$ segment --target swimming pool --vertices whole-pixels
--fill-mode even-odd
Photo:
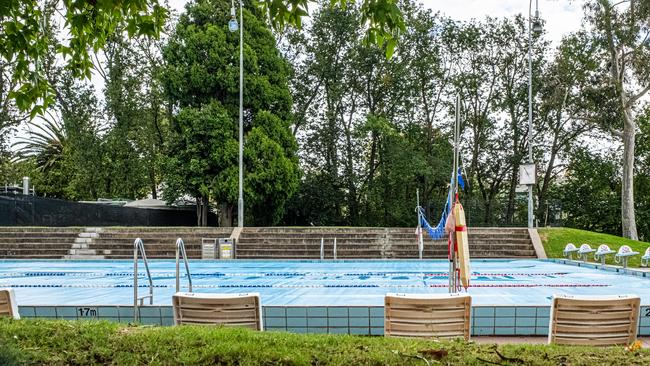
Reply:
[[[389,292],[412,293],[447,293],[447,276],[448,262],[443,260],[355,261],[238,261],[190,261],[194,292],[260,292],[263,306],[383,306],[384,295]],[[650,279],[589,268],[573,266],[541,260],[472,260],[472,286],[468,289],[474,306],[549,306],[551,295],[558,293],[582,295],[631,294],[640,295],[643,306],[650,304]],[[133,261],[60,261],[0,260],[0,287],[14,287],[19,306],[68,305],[133,305]],[[168,306],[175,291],[175,262],[152,260],[150,266],[154,288],[154,304]],[[142,295],[148,291],[144,269],[140,265],[139,286]],[[184,276],[181,282],[182,290],[188,287]]]

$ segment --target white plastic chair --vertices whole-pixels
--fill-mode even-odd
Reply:
[[[628,245],[624,245],[620,247],[618,251],[615,255],[615,259],[616,263],[618,263],[622,264],[623,268],[627,267],[628,258],[632,256],[638,255],[640,253],[633,251]]]
[[[641,265],[645,267],[647,267],[650,260],[650,247],[648,248],[647,248],[644,254],[641,258]]]
[[[563,256],[567,258],[568,259],[572,260],[572,254],[578,251],[578,248],[572,243],[568,243],[565,247],[564,251],[563,252]]]
[[[578,253],[578,260],[588,261],[588,255],[591,253],[595,252],[595,250],[591,248],[592,247],[588,244],[582,244],[578,250],[577,255]]]
[[[616,251],[610,249],[608,245],[604,244],[601,244],[598,248],[596,252],[594,254],[594,260],[597,261],[600,259],[602,264],[605,265],[606,257],[607,255],[616,253]]]

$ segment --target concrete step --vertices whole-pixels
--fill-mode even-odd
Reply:
[[[69,254],[71,255],[66,255],[62,258],[68,260],[102,260],[106,259],[106,257],[102,255],[81,255]]]
[[[72,255],[77,255],[81,256],[85,255],[92,256],[97,254],[97,252],[95,250],[91,249],[69,249],[69,254]]]
[[[0,243],[0,248],[5,248],[3,249],[10,248],[69,248],[75,243],[59,243],[37,242],[35,243],[15,243],[11,244],[7,243]]]

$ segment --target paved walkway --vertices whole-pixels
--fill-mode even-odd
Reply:
[[[512,336],[478,336],[470,338],[477,343],[482,344],[546,344],[548,340],[548,337],[544,336],[543,337],[537,336],[524,337]],[[642,347],[650,349],[650,337],[640,337],[638,338],[642,343]]]

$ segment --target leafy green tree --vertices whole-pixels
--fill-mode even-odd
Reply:
[[[557,178],[563,172],[564,161],[569,160],[572,148],[581,137],[594,128],[588,120],[592,110],[597,108],[586,95],[591,87],[590,77],[598,65],[593,50],[594,46],[585,31],[566,36],[562,41],[551,60],[543,70],[541,79],[539,94],[540,101],[539,112],[535,121],[535,128],[538,132],[536,137],[537,159],[541,175],[537,185],[538,209],[538,218],[541,223],[547,222],[552,190]]]
[[[16,69],[12,79],[19,87],[11,91],[10,96],[15,99],[19,108],[23,110],[32,109],[32,114],[41,113],[48,104],[54,102],[51,86],[43,70],[39,68],[39,62],[47,52],[48,48],[53,47],[60,56],[65,57],[68,68],[76,76],[85,76],[89,78],[93,63],[89,49],[96,51],[103,48],[110,37],[125,32],[130,36],[158,36],[168,16],[168,10],[156,0],[93,1],[54,0],[6,0],[0,3],[0,58],[15,65]],[[366,30],[366,41],[384,47],[387,57],[391,56],[396,46],[399,35],[404,29],[403,17],[396,0],[365,0],[361,2],[361,21]],[[276,30],[288,25],[301,27],[303,17],[307,15],[308,0],[262,0],[255,3],[264,18],[268,18]],[[66,41],[55,41],[42,37],[43,29],[47,27],[45,14],[55,11],[63,16],[61,33]],[[330,0],[331,5],[336,4],[344,7],[354,0]]]
[[[233,211],[237,201],[238,143],[237,129],[238,111],[238,35],[228,32],[226,21],[231,5],[221,1],[199,0],[188,5],[163,52],[166,67],[161,78],[173,112],[172,131],[169,154],[169,165],[165,172],[167,187],[164,193],[167,200],[173,200],[184,194],[195,196],[200,206],[200,223],[205,224],[209,201],[215,202],[219,206],[221,226],[232,225]],[[275,39],[260,18],[261,14],[255,7],[243,11],[247,30],[244,34],[244,70],[245,200],[249,219],[258,224],[272,224],[279,220],[285,201],[296,191],[298,176],[295,139],[290,132],[291,98],[287,84],[288,66],[275,47]]]
[[[565,215],[564,226],[580,228],[588,230],[616,234],[620,232],[621,222],[617,213],[619,209],[621,182],[617,160],[612,158],[608,152],[600,156],[595,155],[583,148],[577,148],[573,152],[563,181],[559,187],[559,194],[561,198],[563,211]]]
[[[51,50],[65,59],[66,65],[74,77],[84,76],[89,78],[93,63],[90,50],[96,51],[103,48],[109,36],[125,32],[130,36],[157,36],[167,17],[168,11],[155,0],[88,1],[60,0],[5,0],[0,3],[0,60],[13,66],[12,82],[16,85],[9,93],[21,110],[32,109],[32,116],[43,112],[45,106],[54,102],[54,92],[45,72],[40,66]],[[61,15],[63,20],[60,31],[61,37],[45,37],[54,12]]]
[[[159,168],[161,163],[163,146],[167,137],[168,122],[164,108],[162,90],[158,78],[162,61],[159,51],[160,41],[142,39],[136,40],[111,39],[104,49],[105,61],[98,69],[98,74],[104,79],[105,85],[104,92],[106,104],[105,112],[109,129],[102,139],[105,153],[104,164],[106,175],[106,192],[111,197],[121,197],[135,199],[146,196],[147,191],[156,199],[161,175]]]
[[[637,132],[636,116],[642,103],[642,99],[650,90],[650,48],[648,22],[650,22],[650,4],[646,1],[625,0],[613,2],[609,0],[592,0],[585,5],[587,22],[592,26],[592,38],[598,46],[598,56],[600,60],[599,73],[593,77],[595,90],[599,91],[600,107],[594,111],[600,126],[622,140],[624,150],[622,160],[623,169],[621,202],[622,230],[624,236],[638,241],[636,225],[634,194],[634,182],[635,140]]]

